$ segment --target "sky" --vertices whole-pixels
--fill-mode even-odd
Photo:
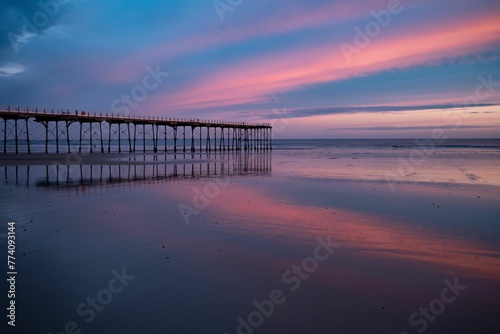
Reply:
[[[150,1],[32,0],[0,0],[0,109],[12,108],[82,110],[92,112],[271,123],[274,127],[274,138],[430,138],[440,131],[450,138],[500,138],[500,0],[359,0],[355,1],[315,0],[154,0]]]

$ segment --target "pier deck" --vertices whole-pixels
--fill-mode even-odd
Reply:
[[[34,140],[44,140],[44,153],[49,153],[50,149],[61,154],[65,149],[68,154],[73,150],[94,152],[135,152],[184,151],[229,151],[240,150],[251,151],[272,150],[272,126],[268,123],[233,122],[204,120],[197,118],[188,119],[153,116],[120,115],[74,111],[18,110],[0,110],[0,117],[3,121],[3,154],[10,153],[6,144],[11,141],[14,153],[19,153],[21,147],[25,148],[28,153],[32,153],[31,144]],[[43,126],[44,139],[30,136],[30,126],[37,124]]]

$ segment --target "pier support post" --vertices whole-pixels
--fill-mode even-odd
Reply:
[[[81,121],[79,122],[80,126],[80,130],[79,145],[79,153],[83,152],[82,151],[82,123]]]
[[[245,140],[244,146],[244,150],[247,151],[248,149],[248,143],[249,137],[248,137],[249,135],[248,130],[246,127],[244,131],[245,132],[244,135],[244,142]]]
[[[217,152],[217,126],[215,126],[214,129],[215,130],[214,133],[214,151]]]
[[[261,151],[262,149],[262,137],[261,139],[262,134],[262,130],[260,129],[258,129],[257,132],[257,140],[258,151]]]
[[[195,127],[191,126],[191,152],[195,152],[194,137],[194,131]]]
[[[57,120],[55,121],[56,125],[56,153],[59,154],[59,133],[58,122]]]
[[[175,126],[173,127],[174,139],[174,153],[178,152],[177,151],[177,126]]]
[[[18,153],[18,124],[17,126],[18,121],[19,120],[15,119],[15,151],[17,155]]]
[[[130,128],[130,123],[127,123],[128,138],[129,146],[129,153],[132,153],[133,152],[132,149],[131,135]]]
[[[108,125],[109,123],[108,136],[108,153],[112,152],[110,150],[111,137],[112,129],[112,127],[113,123],[109,122]]]
[[[49,137],[48,128],[48,122],[43,122],[45,123],[41,123],[44,125],[46,132],[45,148],[45,152],[47,155],[48,151],[48,135]]]
[[[118,152],[121,153],[121,123],[116,124],[118,125],[118,143],[119,148]]]
[[[133,151],[135,154],[136,150],[136,137],[137,139],[136,132],[137,124],[134,123],[134,132],[133,147]]]
[[[27,142],[28,154],[31,154],[30,142],[29,129],[28,122],[28,118],[25,119],[26,133],[26,138]]]
[[[158,126],[153,124],[152,125],[153,138],[154,152],[157,153],[158,151]]]
[[[210,150],[210,127],[207,126],[207,132],[206,147],[206,151],[209,152]]]
[[[221,127],[221,136],[219,144],[219,152],[221,152],[225,150],[224,133],[224,129],[225,128]]]
[[[66,135],[67,143],[68,153],[71,153],[70,143],[69,130],[70,121],[66,121],[65,123],[66,127]]]
[[[187,127],[183,126],[183,152],[186,152],[186,128]]]
[[[199,131],[199,150],[201,154],[202,148],[202,128],[200,124]]]
[[[3,118],[4,122],[4,137],[3,148],[3,152],[5,155],[7,151],[6,149],[7,133],[7,119]]]
[[[164,152],[167,153],[167,127],[168,126],[164,125]]]
[[[93,153],[93,144],[92,139],[93,135],[92,128],[92,122],[88,123],[90,124],[90,153]]]
[[[235,144],[236,134],[235,136],[236,132],[236,130],[234,127],[232,130],[233,134],[231,135],[233,135],[232,142],[232,149],[234,152],[235,148]]]
[[[101,151],[101,153],[104,153],[104,148],[103,137],[102,126],[102,122],[103,121],[99,122],[100,134]]]
[[[145,126],[145,122],[143,125],[143,153],[147,152],[146,151],[146,137]]]

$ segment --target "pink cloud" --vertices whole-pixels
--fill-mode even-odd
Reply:
[[[411,32],[405,31],[395,36],[386,37],[382,35],[374,39],[371,44],[354,57],[349,65],[337,45],[320,45],[311,49],[297,48],[238,62],[201,78],[187,89],[183,89],[149,100],[153,104],[161,103],[177,110],[182,110],[253,103],[266,100],[266,96],[273,94],[295,90],[310,85],[335,81],[385,70],[435,63],[446,59],[468,55],[487,50],[500,40],[500,22],[494,14],[472,18],[466,21],[447,23],[437,23],[426,31],[416,30]]]
[[[167,41],[146,49],[141,49],[129,56],[115,61],[107,60],[106,65],[91,65],[91,71],[99,75],[104,82],[119,83],[136,79],[143,73],[143,69],[138,64],[145,66],[166,61],[172,58],[233,43],[259,38],[284,34],[311,28],[334,24],[351,19],[358,16],[362,13],[368,14],[371,8],[382,8],[386,6],[387,0],[372,1],[364,0],[363,1],[334,3],[314,8],[310,8],[283,6],[279,15],[265,16],[260,20],[238,26],[232,25],[228,27],[219,24],[213,27],[206,32],[201,32],[191,36],[184,36],[174,41]]]

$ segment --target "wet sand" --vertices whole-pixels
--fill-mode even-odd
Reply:
[[[417,333],[425,327],[424,333],[495,333],[500,325],[498,314],[500,295],[500,229],[498,225],[500,188],[486,183],[399,182],[393,191],[383,179],[364,176],[377,174],[376,167],[369,171],[365,167],[391,163],[386,161],[341,159],[331,160],[299,160],[289,155],[273,153],[272,166],[259,175],[251,172],[252,160],[239,159],[238,164],[243,164],[237,173],[227,177],[234,166],[217,164],[217,174],[198,178],[177,178],[178,182],[159,182],[155,175],[147,183],[129,177],[126,183],[113,182],[126,166],[115,166],[97,183],[86,177],[79,184],[80,173],[71,174],[57,183],[37,182],[45,178],[44,163],[54,160],[41,158],[31,168],[27,182],[16,183],[12,178],[12,165],[0,189],[2,221],[17,221],[19,262],[18,328],[26,332],[60,332],[68,322],[75,322],[83,333],[334,333]],[[119,273],[123,268],[130,279],[119,293],[106,294],[115,269]],[[94,155],[86,163],[110,165],[115,157]],[[102,309],[91,311],[86,298],[95,298]],[[428,317],[419,313],[428,308]],[[309,170],[315,163],[317,172]]]

